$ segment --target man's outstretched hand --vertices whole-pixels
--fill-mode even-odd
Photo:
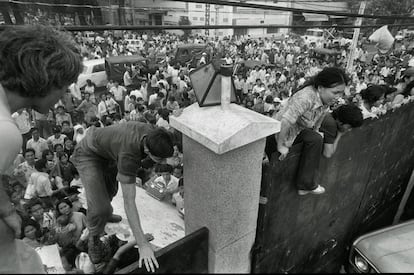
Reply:
[[[139,246],[139,260],[138,267],[141,268],[143,262],[148,272],[155,272],[155,269],[160,267],[155,257],[154,252],[151,247],[149,243],[146,243]]]

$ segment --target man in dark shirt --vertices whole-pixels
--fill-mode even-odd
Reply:
[[[111,219],[113,210],[111,205],[111,201],[118,191],[118,181],[120,182],[123,195],[125,211],[132,231],[139,247],[139,268],[143,261],[148,271],[154,271],[158,264],[153,251],[144,235],[135,202],[136,190],[136,172],[142,160],[147,156],[156,162],[161,163],[165,162],[167,158],[173,156],[173,139],[169,132],[161,128],[156,128],[149,124],[133,121],[102,128],[91,127],[84,138],[76,147],[73,156],[73,160],[85,188],[88,207],[87,224],[89,230],[88,253],[93,263],[99,263],[104,255],[102,255],[102,244],[99,238],[103,232],[107,221]]]

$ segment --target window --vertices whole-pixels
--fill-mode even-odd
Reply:
[[[192,17],[193,21],[197,21],[197,17],[193,17],[193,19]]]
[[[92,72],[93,73],[104,71],[105,71],[105,65],[103,64],[98,64],[94,66]]]
[[[196,8],[198,9],[202,9],[202,4],[196,4]]]
[[[204,21],[204,17],[200,17],[200,21]]]
[[[267,33],[278,33],[279,32],[279,28],[275,27],[270,27],[272,28],[267,28]]]
[[[223,23],[228,23],[228,18],[223,18]]]

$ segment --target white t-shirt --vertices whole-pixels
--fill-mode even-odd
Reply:
[[[64,146],[64,140],[66,137],[66,135],[62,134],[60,134],[59,138],[55,138],[55,136],[53,135],[49,137],[48,136],[47,142],[52,144],[54,146],[57,144],[62,144],[60,145]]]
[[[15,121],[21,133],[21,134],[25,134],[29,132],[31,128],[30,117],[27,111],[25,110],[23,110],[20,115],[18,112],[13,113],[12,116],[12,117]]]
[[[115,87],[115,86],[110,89],[110,93],[112,93],[113,94],[116,101],[121,101],[123,100],[123,96],[126,91],[127,91],[126,88],[120,85],[117,86],[119,87]]]
[[[139,96],[140,97],[144,99],[144,97],[141,91],[136,89],[132,91],[131,90],[130,96],[133,95],[136,97],[137,100]]]

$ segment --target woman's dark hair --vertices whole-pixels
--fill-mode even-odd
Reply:
[[[21,234],[21,238],[24,238],[25,236],[25,232],[24,232],[25,227],[29,226],[33,226],[36,230],[36,237],[39,238],[41,234],[40,227],[39,223],[34,220],[30,218],[26,218],[22,220]]]
[[[35,198],[30,199],[25,206],[25,210],[26,208],[28,212],[31,213],[31,208],[36,205],[39,205],[43,207],[41,208],[45,208],[44,204],[43,203],[39,198],[35,197]]]
[[[366,103],[370,105],[371,106],[382,97],[386,95],[385,94],[387,90],[385,86],[381,85],[370,85],[365,89],[360,92],[361,97],[364,101]]]
[[[59,209],[59,205],[62,203],[66,203],[71,209],[73,206],[72,202],[68,199],[66,198],[64,198],[60,200],[56,203],[56,209],[57,213],[61,214],[63,213],[60,213]]]
[[[146,138],[146,144],[151,154],[157,157],[163,158],[167,158],[172,156],[174,152],[173,143],[173,139],[171,135],[166,129],[160,128],[156,128],[149,133]]]
[[[347,85],[349,79],[345,72],[341,69],[336,67],[327,67],[314,76],[302,86],[298,88],[302,88],[311,85],[315,88],[317,88],[320,86],[326,88],[330,88],[343,84]]]
[[[158,110],[158,114],[165,120],[169,122],[169,118],[170,112],[168,109],[164,108]]]
[[[344,124],[349,124],[353,128],[359,127],[362,126],[363,122],[363,117],[361,109],[357,106],[352,104],[345,104],[347,105],[342,105],[337,108],[333,110],[332,114],[333,118],[338,120]]]
[[[169,172],[167,173],[172,173],[173,171],[173,167],[171,165],[167,164],[156,164],[154,169],[155,169],[154,171],[158,173]]]
[[[63,247],[60,252],[60,256],[63,257],[65,257],[69,265],[71,265],[71,267],[75,267],[76,263],[75,265],[76,258],[79,253],[79,251],[73,246],[69,246],[67,247]]]
[[[35,164],[35,169],[38,171],[43,171],[41,170],[46,168],[46,166],[47,160],[42,158],[42,159],[36,161]]]
[[[414,87],[414,81],[411,81],[411,82],[406,85],[408,86],[406,86],[401,94],[405,97],[409,97],[411,95],[411,91]]]
[[[59,162],[63,156],[64,158],[64,156],[68,159],[69,159],[68,154],[64,152],[58,155],[60,156],[58,156]]]
[[[45,159],[46,161],[46,156],[49,154],[53,154],[52,151],[48,150],[50,149],[46,149],[42,151],[42,159]]]
[[[53,148],[56,153],[57,146],[58,148],[59,146],[63,148],[61,149],[64,149],[64,146],[60,143],[58,143],[54,145]]]
[[[271,95],[267,95],[265,99],[265,102],[271,104],[273,103],[273,96]]]
[[[56,88],[60,89],[76,81],[83,68],[80,49],[69,34],[59,31],[52,27],[41,25],[23,25],[19,26],[6,27],[0,37],[0,82],[7,90],[18,93],[24,97],[43,97],[51,93],[52,89]]]
[[[32,148],[26,148],[26,149],[24,153],[24,157],[25,156],[27,152],[32,152],[35,156],[36,153],[34,149]]]
[[[141,113],[141,112],[145,111],[145,106],[144,106],[141,104],[137,103],[136,106],[137,111]]]

